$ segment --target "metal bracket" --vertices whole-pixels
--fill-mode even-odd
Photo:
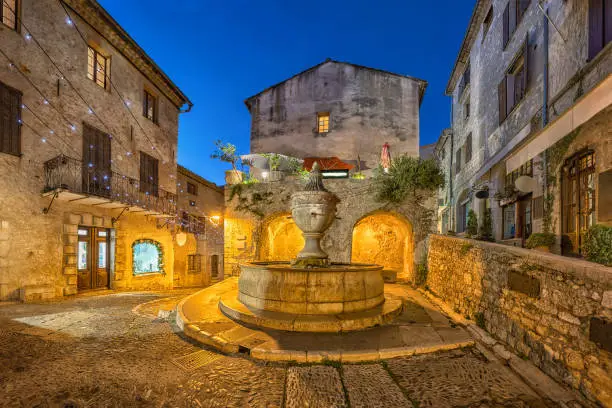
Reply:
[[[158,230],[159,229],[163,229],[161,228],[167,227],[170,221],[170,217],[169,219],[168,217],[162,225],[157,225]]]
[[[124,207],[120,213],[117,217],[113,217],[111,220],[113,227],[115,224],[120,218],[124,213],[126,211],[130,208],[128,207]]]
[[[58,197],[59,193],[59,191],[55,191],[53,195],[51,200],[48,206],[42,210],[43,214],[48,214],[48,213],[50,210],[56,197]]]

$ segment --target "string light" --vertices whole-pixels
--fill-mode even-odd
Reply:
[[[67,25],[72,26],[73,24],[73,22],[71,18],[70,17],[66,17],[65,21]]]
[[[27,32],[24,37],[25,37],[26,40],[29,41],[33,38],[32,37],[30,33],[28,32]]]

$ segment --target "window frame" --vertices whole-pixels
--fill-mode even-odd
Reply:
[[[110,61],[111,57],[105,55],[92,45],[88,44],[87,47],[87,78],[96,84],[96,85],[105,90],[109,90],[110,78]],[[103,83],[100,83],[98,77],[99,69],[98,67],[100,62],[98,57],[103,58],[105,66],[104,67]],[[90,63],[90,53],[94,54],[93,55],[93,67]],[[93,73],[90,73],[90,68],[93,68]]]
[[[202,272],[202,256],[199,254],[188,254],[187,265],[187,272],[190,273],[198,273]]]
[[[531,4],[531,0],[509,0],[502,15],[503,20],[502,25],[502,49],[505,50],[512,39],[514,34],[517,30]],[[521,14],[521,4],[526,4]],[[512,3],[514,7],[510,7]]]
[[[317,112],[317,121],[316,126],[318,135],[319,134],[325,134],[330,132],[331,117],[331,113],[328,111],[324,111],[326,112]],[[326,117],[327,119],[326,124],[321,124],[321,119]]]
[[[484,41],[492,25],[493,19],[493,14],[494,10],[493,9],[493,5],[491,5],[484,19],[482,24],[483,28],[483,34],[481,42],[485,42]]]
[[[198,192],[197,185],[188,181],[186,183],[187,188],[186,189],[188,194],[190,194],[196,196],[198,195]]]
[[[592,61],[603,51],[612,40],[612,21],[607,21],[612,15],[612,0],[589,0],[588,5],[587,18],[588,22],[587,27],[587,61]]]
[[[499,120],[499,126],[503,123],[521,103],[526,97],[529,91],[529,43],[527,35],[521,48],[514,57],[508,68],[505,72],[502,80],[498,86],[498,98]],[[520,91],[519,96],[517,99],[517,84],[521,84]],[[511,87],[507,85],[511,82]],[[510,87],[512,91],[510,95]],[[519,71],[521,75],[518,75]]]
[[[143,109],[143,116],[148,119],[152,122],[156,124],[158,123],[158,99],[157,95],[151,92],[145,88],[143,91],[143,104],[142,102]],[[149,116],[149,108],[152,108],[152,112],[151,116]]]
[[[4,10],[6,6],[3,0],[2,3],[2,7],[0,7],[0,22],[3,26],[8,28],[18,33],[21,33],[21,15],[20,17],[21,9],[21,0],[15,0],[15,5],[13,10],[14,28],[5,23],[4,18]]]
[[[146,238],[144,239],[139,239],[134,241],[131,246],[132,266],[132,275],[136,277],[139,276],[144,276],[148,275],[157,274],[165,275],[164,260],[164,254],[163,245],[159,242],[155,240]],[[158,270],[154,271],[143,271],[137,272],[136,262],[136,258],[134,255],[135,247],[141,244],[145,244],[154,246],[158,253],[158,260],[157,266]]]
[[[471,161],[472,157],[473,147],[472,132],[470,132],[467,136],[464,144],[465,150],[465,163],[469,163]]]
[[[159,182],[159,160],[156,158],[144,152],[140,151],[140,161],[139,184],[139,192],[147,194],[155,197],[159,197],[159,191],[160,187]],[[149,180],[146,179],[148,175]],[[146,188],[150,186],[150,189]]]

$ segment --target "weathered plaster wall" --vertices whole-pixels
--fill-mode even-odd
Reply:
[[[400,279],[410,280],[414,278],[415,263],[419,262],[424,254],[424,240],[434,227],[432,210],[434,203],[433,197],[417,203],[409,202],[400,206],[386,206],[375,201],[370,180],[325,180],[325,185],[328,190],[334,192],[341,200],[338,206],[337,217],[321,243],[333,262],[351,262],[352,256],[353,229],[358,222],[368,215],[384,213],[398,222],[405,222],[404,231],[410,231],[410,251],[411,259],[404,261],[405,269],[398,275]],[[270,222],[280,215],[286,216],[290,209],[290,194],[302,188],[302,182],[294,179],[276,183],[262,183],[251,185],[240,185],[241,193],[231,197],[231,188],[226,193],[225,236],[225,275],[239,275],[239,262],[251,260],[265,260],[268,252],[262,243],[266,241],[266,229]],[[246,203],[251,210],[237,211],[236,207],[239,202]]]
[[[423,86],[423,81],[348,64],[329,61],[313,69],[298,75],[250,99],[252,120],[251,127],[251,152],[256,153],[276,152],[297,157],[320,157],[337,156],[344,160],[356,161],[358,154],[370,169],[378,165],[382,145],[386,142],[390,143],[392,155],[404,153],[414,156],[419,155],[419,86]],[[322,135],[317,132],[317,112],[330,112],[330,132]]]
[[[612,268],[587,262],[534,251],[495,244],[431,234],[429,240],[427,288],[452,306],[457,312],[484,323],[484,327],[495,337],[511,346],[516,352],[527,357],[549,375],[578,389],[591,399],[607,405],[612,404],[612,341],[608,338],[601,347],[589,339],[595,331],[593,318],[602,319],[609,327],[612,323]]]
[[[109,211],[97,207],[55,202],[49,214],[41,213],[51,199],[40,197],[44,186],[44,162],[61,154],[80,159],[82,154],[82,131],[84,122],[112,134],[111,149],[114,170],[124,175],[139,179],[139,149],[159,158],[159,187],[171,192],[176,192],[176,151],[178,132],[178,109],[159,91],[159,119],[156,125],[142,116],[143,87],[157,93],[157,88],[138,71],[128,60],[77,16],[75,21],[88,39],[111,58],[111,80],[131,104],[131,109],[146,132],[150,141],[144,136],[115,91],[104,90],[87,78],[87,46],[80,38],[74,28],[65,23],[66,16],[59,3],[53,0],[23,0],[21,18],[69,79],[105,123],[100,123],[88,110],[86,106],[66,81],[59,80],[60,75],[33,41],[24,39],[24,30],[19,33],[2,26],[0,30],[0,43],[3,49],[46,96],[51,104],[45,105],[39,93],[1,56],[0,81],[22,92],[22,101],[28,108],[22,108],[21,147],[22,155],[18,157],[0,153],[0,256],[0,299],[15,298],[19,288],[30,285],[44,285],[50,287],[45,293],[59,295],[76,293],[71,266],[66,269],[65,259],[74,256],[69,246],[65,247],[64,224],[74,215],[80,216],[84,214],[106,220],[118,215],[119,210]],[[51,106],[55,106],[69,121],[78,127],[73,133],[68,124]],[[132,235],[131,228],[137,228],[135,223],[125,228],[127,236]],[[41,134],[47,139],[47,143],[41,143]],[[34,116],[30,108],[44,123]],[[67,225],[79,225],[70,221]]]

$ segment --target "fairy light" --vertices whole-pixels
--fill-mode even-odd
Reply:
[[[70,17],[66,17],[65,21],[67,25],[71,26],[73,25],[73,21]]]
[[[30,41],[32,38],[31,34],[28,31],[24,36],[27,41]]]

